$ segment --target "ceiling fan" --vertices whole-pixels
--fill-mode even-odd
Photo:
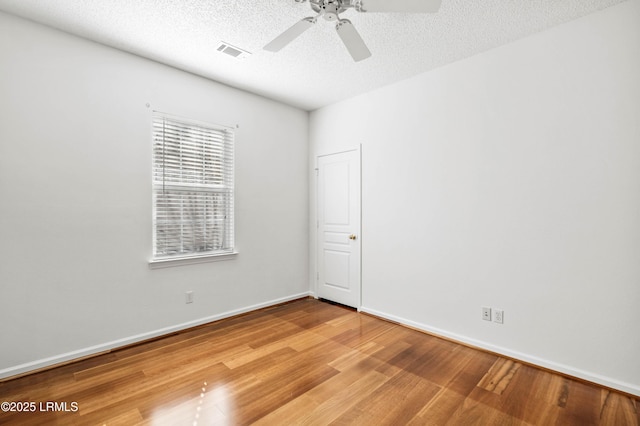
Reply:
[[[308,0],[312,9],[317,15],[312,17],[307,17],[296,23],[264,47],[265,50],[275,52],[279,51],[315,24],[318,18],[321,17],[330,22],[336,22],[336,30],[355,62],[371,57],[371,53],[352,23],[347,19],[341,19],[338,15],[351,7],[358,12],[393,12],[416,13],[430,13],[437,12],[442,0]],[[307,0],[294,0],[299,4]]]

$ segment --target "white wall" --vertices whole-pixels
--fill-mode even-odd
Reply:
[[[640,395],[640,340],[637,333],[640,322],[640,52],[640,1],[633,0],[460,62],[313,112],[310,121],[311,165],[317,156],[363,144],[362,298],[364,310],[527,361]],[[504,325],[481,320],[481,305],[504,309]],[[311,231],[311,260],[315,260],[315,231]],[[311,210],[313,224],[315,211],[312,181]]]
[[[0,378],[230,314],[308,294],[308,113],[13,17],[0,14]],[[152,109],[213,123],[240,126],[236,134],[236,242],[240,253],[235,260],[152,270],[147,266],[151,253],[151,113]],[[184,292],[194,290],[195,303],[186,305]]]

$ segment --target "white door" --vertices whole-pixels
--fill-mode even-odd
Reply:
[[[361,215],[360,200],[360,150],[346,152],[318,157],[318,201],[317,205],[318,231],[318,297],[353,307],[359,308],[361,294],[360,219]]]

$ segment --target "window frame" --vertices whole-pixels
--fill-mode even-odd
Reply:
[[[228,126],[202,122],[153,110],[151,120],[152,168],[152,255],[148,265],[152,268],[174,266],[232,259],[238,254],[235,247],[235,128]],[[179,251],[172,253],[159,251],[159,223],[164,222],[163,232],[167,233],[177,226],[191,225],[192,230],[204,225],[205,230],[208,224],[222,221],[222,227],[208,235],[197,243],[191,243],[191,250],[183,251],[188,237],[182,230],[174,232],[168,243],[173,245],[174,251],[179,244]],[[183,151],[194,152],[194,139],[202,139],[202,148],[195,154],[202,157],[202,171],[189,166],[183,166]],[[179,152],[180,166],[164,166],[172,159],[176,159],[176,152],[172,156],[166,155],[165,143]],[[169,206],[173,197],[181,199],[177,221]],[[220,204],[223,218],[211,218],[207,203],[213,203],[215,212]],[[165,136],[166,125],[174,126],[174,137]],[[193,215],[194,209],[198,213],[193,221],[184,220],[185,216]],[[209,244],[213,246],[216,239],[220,240],[221,247],[208,249]],[[202,138],[193,136],[204,132],[212,136]],[[165,205],[163,210],[159,199],[162,194]],[[220,179],[222,183],[214,183],[211,179]],[[158,133],[158,126],[162,127],[162,134]],[[185,203],[184,198],[190,198],[189,204]],[[221,136],[222,142],[213,141]],[[204,244],[204,250],[198,250]],[[198,198],[202,195],[204,201]]]

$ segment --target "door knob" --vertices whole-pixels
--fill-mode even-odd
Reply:
[[[349,237],[350,240],[356,240],[357,237],[355,236],[357,235],[351,234]]]

